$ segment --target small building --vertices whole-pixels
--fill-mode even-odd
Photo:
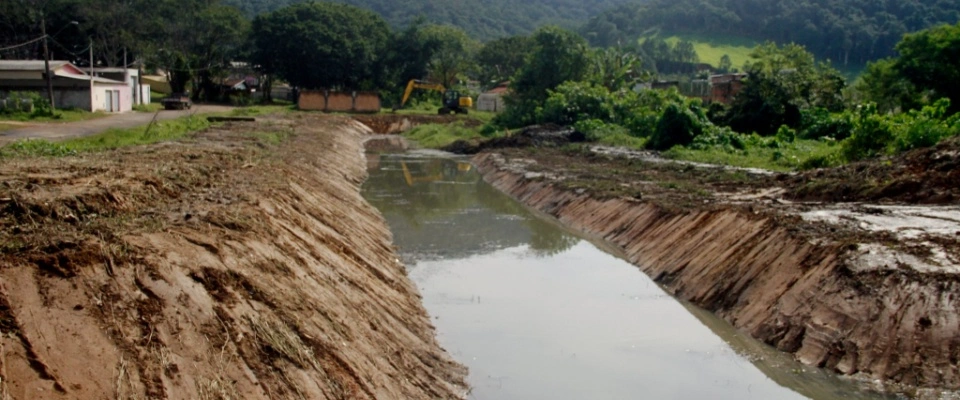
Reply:
[[[343,112],[364,113],[375,113],[381,111],[381,101],[378,92],[348,92],[324,90],[300,90],[298,100],[298,109],[306,111]]]
[[[98,67],[93,69],[93,73],[95,77],[100,77],[122,82],[126,82],[131,94],[131,104],[135,105],[150,104],[151,100],[150,96],[151,86],[148,84],[141,84],[139,71],[136,69],[116,67]],[[90,68],[83,68],[84,72],[90,73]]]
[[[479,111],[496,112],[502,112],[505,108],[503,97],[508,91],[508,82],[505,82],[492,89],[479,95],[477,101],[476,109]]]
[[[132,110],[132,99],[131,88],[124,82],[90,75],[68,61],[49,61],[49,66],[52,76],[53,95],[56,108],[74,108],[90,111],[123,112]],[[44,60],[0,60],[0,98],[6,98],[10,92],[36,92],[47,98],[47,82],[45,78]]]
[[[743,89],[743,81],[748,75],[744,73],[732,73],[728,74],[714,75],[710,77],[710,85],[711,89],[710,98],[711,102],[726,104],[730,104],[738,93]]]

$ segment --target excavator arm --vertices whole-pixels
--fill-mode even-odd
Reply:
[[[441,84],[430,83],[414,79],[409,81],[404,92],[400,105],[394,109],[402,108],[408,100],[414,89],[421,89],[437,91],[442,93],[446,91],[445,87]]]

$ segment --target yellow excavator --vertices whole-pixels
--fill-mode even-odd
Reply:
[[[452,113],[461,114],[468,114],[468,108],[473,106],[472,98],[468,96],[461,96],[459,91],[452,89],[447,89],[441,84],[427,82],[419,80],[410,80],[407,85],[405,90],[399,107],[394,107],[394,111],[403,107],[408,100],[413,90],[418,89],[437,91],[443,94],[441,107],[438,111],[438,114],[444,115]]]

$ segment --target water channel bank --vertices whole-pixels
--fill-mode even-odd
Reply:
[[[257,122],[221,124],[181,140],[66,157],[3,158],[0,162],[0,399],[447,399],[464,397],[466,370],[441,349],[418,293],[392,247],[390,233],[381,215],[360,196],[359,187],[367,176],[361,146],[370,131],[348,118],[305,113],[257,117]]]
[[[530,207],[554,217],[563,224],[618,247],[628,259],[674,295],[710,311],[755,338],[792,354],[805,364],[893,384],[954,389],[960,387],[957,361],[960,356],[960,324],[956,312],[960,299],[953,231],[948,227],[942,236],[925,233],[919,236],[940,252],[913,252],[921,263],[900,263],[908,254],[892,234],[854,232],[847,226],[814,220],[810,207],[778,207],[777,188],[750,188],[749,193],[737,193],[749,178],[730,184],[706,184],[704,177],[712,173],[681,168],[682,173],[698,177],[697,195],[663,196],[664,190],[682,188],[691,181],[656,180],[657,168],[623,158],[538,149],[478,154],[474,161],[486,181]],[[953,207],[929,212],[950,225],[960,222]],[[645,175],[625,180],[632,169]],[[643,187],[659,187],[649,193],[644,193]]]
[[[394,234],[394,240],[433,320],[442,346],[470,369],[471,399],[631,399],[641,397],[664,399],[877,399],[896,398],[871,391],[872,385],[846,379],[819,369],[805,367],[787,355],[750,338],[710,313],[674,298],[606,245],[582,238],[547,216],[534,212],[483,181],[464,159],[450,159],[442,154],[418,151],[405,154],[368,154],[369,178],[364,185],[364,195],[384,216]],[[381,140],[370,148],[387,148]]]

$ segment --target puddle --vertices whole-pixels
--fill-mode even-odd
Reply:
[[[883,399],[896,397],[872,392],[869,384],[803,366],[788,356],[745,336],[711,314],[670,297],[637,268],[537,215],[482,181],[467,162],[421,155],[379,155],[364,188],[364,195],[387,219],[399,251],[422,295],[442,346],[469,369],[470,399]]]

